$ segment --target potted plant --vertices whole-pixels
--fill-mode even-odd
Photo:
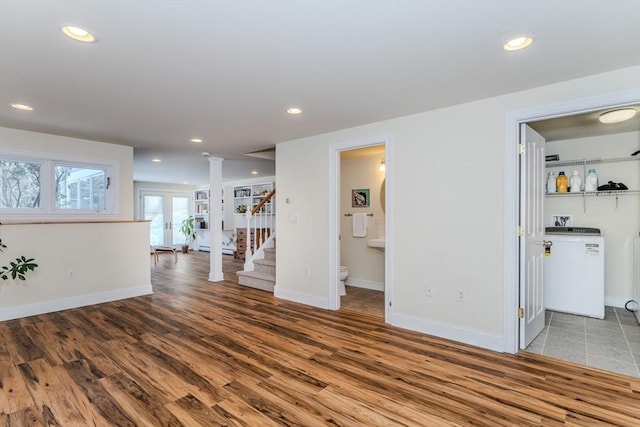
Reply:
[[[193,216],[189,216],[189,217],[183,220],[180,229],[181,234],[185,235],[185,242],[182,246],[182,253],[188,253],[190,243],[194,241],[197,237],[195,230],[195,220]]]

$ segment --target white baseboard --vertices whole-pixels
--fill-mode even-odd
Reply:
[[[480,331],[464,328],[406,315],[397,314],[393,314],[391,320],[392,325],[415,331],[483,348],[499,352],[503,352],[504,348],[504,337],[500,335],[495,335]]]
[[[218,275],[210,274],[208,280],[208,281],[215,282],[219,282],[224,280],[224,277],[223,272],[219,272]]]
[[[312,306],[325,309],[329,309],[329,302],[328,298],[308,294],[289,290],[281,288],[276,284],[274,288],[274,295],[275,297],[287,300]]]
[[[95,293],[46,301],[7,308],[0,308],[0,321],[15,319],[35,315],[53,312],[86,306],[151,294],[153,293],[151,284],[129,288]]]
[[[355,278],[348,277],[346,283],[347,286],[351,286],[355,287],[384,292],[385,287],[384,286],[384,282],[380,282],[363,279]]]
[[[626,302],[634,298],[627,298],[612,296],[606,296],[605,299],[605,305],[607,306],[611,306],[620,308],[624,308]]]

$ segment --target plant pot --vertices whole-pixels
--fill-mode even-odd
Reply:
[[[181,250],[182,253],[188,253],[189,249],[189,246],[187,245],[182,245]]]

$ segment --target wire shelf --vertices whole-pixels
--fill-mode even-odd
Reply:
[[[553,167],[572,166],[585,165],[606,163],[610,163],[630,161],[636,161],[640,160],[640,156],[630,157],[607,158],[603,159],[602,158],[592,159],[579,159],[560,161],[551,161],[545,162],[545,167],[548,168]]]
[[[640,194],[640,190],[606,190],[608,191],[584,192],[578,192],[556,193],[548,193],[544,195],[547,197],[590,197],[607,196],[630,195],[636,195]]]

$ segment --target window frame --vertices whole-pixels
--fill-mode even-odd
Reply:
[[[4,220],[85,220],[112,220],[119,216],[119,162],[115,160],[100,159],[77,156],[35,152],[2,148],[0,152],[0,160],[36,163],[41,163],[40,178],[40,206],[36,208],[0,208],[0,218]],[[105,210],[56,208],[56,193],[55,170],[56,166],[67,166],[79,168],[104,170],[106,174],[105,178]]]

